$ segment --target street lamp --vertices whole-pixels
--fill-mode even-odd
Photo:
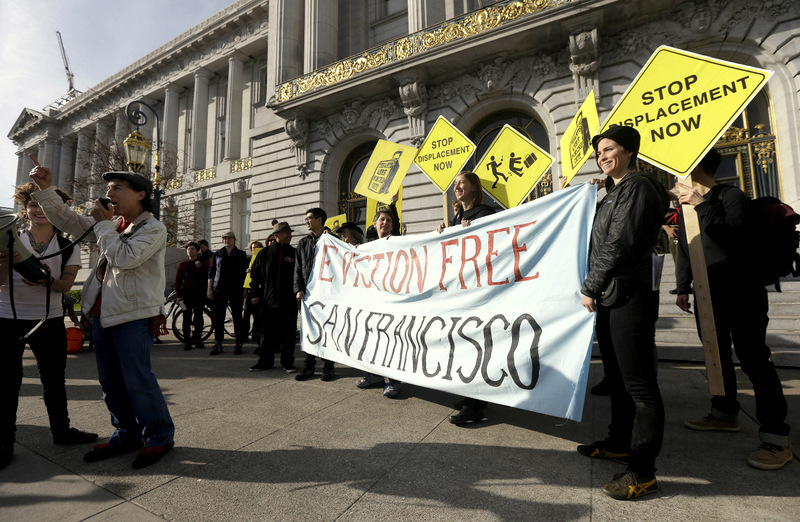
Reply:
[[[137,126],[123,142],[128,166],[133,172],[139,172],[144,166],[151,147],[138,127],[147,123],[147,115],[138,108],[134,109],[134,105],[143,106],[150,110],[155,118],[156,140],[155,175],[153,182],[153,196],[154,210],[153,214],[156,219],[160,219],[160,198],[164,191],[160,187],[160,143],[161,145],[159,118],[157,113],[153,108],[143,101],[139,100],[129,103],[126,109],[128,120]]]

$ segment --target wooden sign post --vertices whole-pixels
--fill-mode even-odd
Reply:
[[[724,386],[711,299],[707,269],[698,217],[693,205],[683,204],[682,208],[692,270],[695,300],[695,306],[705,358],[709,390],[712,395],[725,396]],[[691,188],[691,175],[683,181],[677,181],[682,186]]]

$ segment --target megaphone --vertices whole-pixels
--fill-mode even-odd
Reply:
[[[37,281],[49,278],[49,269],[44,265],[25,248],[20,241],[17,231],[16,224],[19,218],[16,214],[6,214],[0,216],[0,252],[9,251],[13,242],[15,245],[12,250],[20,254],[21,261],[13,264],[13,267],[21,276],[29,281]]]

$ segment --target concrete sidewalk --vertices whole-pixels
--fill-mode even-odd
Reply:
[[[752,389],[744,374],[739,374],[742,431],[738,433],[703,433],[684,429],[683,419],[705,415],[709,404],[702,365],[661,363],[660,380],[666,408],[665,444],[658,462],[659,492],[636,502],[618,502],[605,496],[598,488],[625,467],[617,463],[593,461],[577,454],[576,445],[605,437],[608,418],[608,398],[588,396],[581,424],[506,407],[490,406],[486,422],[459,428],[448,423],[454,396],[407,385],[397,401],[384,398],[379,390],[358,390],[354,385],[361,372],[337,365],[335,382],[300,381],[278,369],[257,373],[246,371],[256,361],[253,355],[233,355],[231,344],[222,356],[208,357],[208,351],[183,351],[179,343],[167,341],[153,349],[153,366],[167,398],[176,426],[176,448],[160,463],[141,471],[130,468],[135,453],[88,465],[81,457],[91,446],[65,447],[52,445],[35,362],[27,350],[14,461],[0,473],[0,520],[230,520],[666,520],[796,520],[800,518],[800,462],[794,461],[778,472],[764,472],[748,467],[746,457],[758,445]],[[97,380],[93,353],[68,356],[67,385],[72,425],[107,437],[112,430]],[[789,404],[789,423],[800,430],[800,370],[779,370]],[[599,361],[593,361],[590,385],[600,380],[602,370]]]

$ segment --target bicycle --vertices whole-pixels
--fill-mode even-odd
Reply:
[[[183,331],[184,310],[177,305],[177,293],[173,290],[166,299],[165,306],[169,305],[167,308],[165,315],[167,319],[175,312],[172,318],[172,331],[176,338],[181,342],[185,342]],[[203,329],[200,340],[204,341],[210,337],[213,332],[214,328],[213,312],[208,305],[204,305],[203,314],[204,314]]]
[[[178,306],[176,301],[177,293],[173,290],[166,299],[165,306],[169,305],[165,315],[167,319],[174,312],[172,323],[172,328],[174,336],[181,342],[186,342],[183,333],[183,329],[184,311]],[[203,311],[204,315],[203,330],[201,337],[201,341],[207,340],[212,334],[214,330],[214,316],[213,311],[210,306],[206,304]],[[228,307],[224,324],[224,331],[227,336],[235,338],[233,323],[230,307]]]

